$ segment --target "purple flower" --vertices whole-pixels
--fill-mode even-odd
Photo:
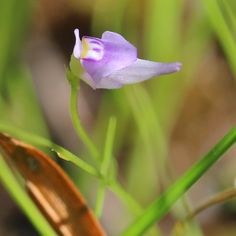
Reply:
[[[79,30],[75,29],[74,33],[75,33],[76,40],[73,52],[75,58],[79,59],[84,70],[80,77],[94,89],[101,88],[112,89],[119,88],[126,84],[131,84],[143,81],[164,74],[174,73],[181,69],[181,63],[177,62],[173,63],[166,63],[154,62],[137,58],[137,49],[130,43],[117,33],[107,31],[103,33],[101,39],[92,37],[84,36],[80,41]]]

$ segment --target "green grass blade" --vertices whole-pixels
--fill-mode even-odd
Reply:
[[[32,134],[30,134],[19,129],[5,124],[0,124],[0,131],[5,132],[17,137],[26,142],[34,145],[48,148],[53,151],[55,151],[60,158],[64,160],[69,161],[92,176],[98,177],[100,176],[97,170],[92,166],[77,156],[60,146],[56,144],[45,138]]]
[[[164,1],[148,0],[147,3],[147,9],[148,13],[144,21],[144,55],[147,59],[161,62],[174,61],[182,61],[181,56],[184,48],[181,42],[182,38],[182,22],[183,6],[184,0],[168,0]],[[149,85],[149,94],[151,94],[152,100],[155,105],[155,109],[158,115],[158,119],[161,124],[165,136],[169,134],[178,113],[181,102],[185,92],[186,84],[185,80],[181,79],[181,75],[184,70],[182,70],[181,74],[179,73],[173,75],[165,76],[165,78],[154,79],[146,83]],[[176,79],[167,79],[169,78],[178,78]]]
[[[141,216],[137,218],[137,219],[121,236],[132,236],[141,235],[153,224],[158,220],[162,218],[168,211],[173,204],[196,182],[225,152],[236,142],[236,127],[228,132],[218,144],[214,147],[199,161],[195,164],[180,178],[172,185],[152,204],[147,208]]]
[[[232,32],[230,32],[229,28],[227,25],[226,21],[223,16],[222,12],[216,0],[203,0],[202,3],[205,7],[209,20],[212,26],[212,27],[217,35],[223,48],[225,52],[232,69],[232,70],[236,76],[236,43],[233,37]]]
[[[0,121],[11,121],[16,126],[21,127],[36,133],[46,136],[48,136],[47,130],[41,111],[39,107],[37,98],[34,92],[34,87],[32,83],[30,74],[26,67],[24,57],[22,54],[24,47],[26,43],[26,39],[30,33],[29,30],[31,11],[31,1],[27,0],[18,1],[16,0],[1,0],[0,3],[0,75],[0,110],[1,112]],[[28,115],[30,114],[34,114],[34,119]]]
[[[183,9],[183,0],[167,0],[163,1],[149,0],[147,2],[148,14],[145,18],[145,53],[148,57],[148,58],[161,60],[166,61],[170,60],[170,55],[172,58],[174,54],[179,51],[180,44],[180,38],[181,34],[180,32],[181,16]]]
[[[34,226],[39,233],[41,235],[54,236],[58,235],[55,232],[40,212],[27,194],[19,183],[14,175],[4,160],[4,159],[1,153],[0,154],[0,180],[6,189],[25,214]]]
[[[28,27],[30,1],[24,0],[20,2],[16,0],[0,0],[0,39],[1,37],[0,46],[0,89],[5,89],[1,86],[6,82],[4,82],[7,71],[11,69],[11,67],[15,65],[15,60],[19,58],[19,53],[22,49],[22,43],[25,36],[27,25]]]
[[[235,33],[236,29],[236,16],[235,7],[231,4],[230,4],[228,0],[224,0],[222,1],[221,2],[221,3],[223,7],[224,8],[227,15],[231,24],[232,30],[233,32],[231,33]]]
[[[31,132],[44,137],[48,137],[49,136],[47,128],[45,124],[43,115],[39,106],[38,100],[34,90],[32,81],[31,80],[31,76],[28,70],[25,66],[20,63],[19,64],[15,63],[17,64],[13,66],[7,71],[6,77],[4,79],[5,86],[4,87],[4,92],[6,95],[6,99],[0,95],[1,104],[0,105],[1,114],[0,118],[0,122],[4,122],[11,123],[15,126]],[[34,114],[34,120],[31,115],[30,117],[29,114]]]

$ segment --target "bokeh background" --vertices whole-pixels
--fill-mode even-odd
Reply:
[[[118,90],[93,90],[82,82],[79,97],[79,113],[84,126],[101,151],[103,147],[106,127],[110,116],[116,116],[118,123],[114,151],[118,165],[118,174],[120,182],[143,206],[147,205],[162,191],[214,145],[236,123],[236,88],[235,84],[236,66],[236,2],[232,0],[106,0],[40,0],[36,1],[22,0],[0,0],[0,122],[5,123],[48,138],[83,157],[87,154],[82,144],[75,134],[69,114],[69,103],[70,89],[65,76],[65,69],[68,65],[74,44],[73,28],[79,28],[82,35],[100,36],[106,30],[119,32],[137,47],[140,58],[163,62],[181,61],[183,65],[182,71],[173,75],[163,76],[140,84],[130,85]],[[212,195],[234,185],[236,165],[236,149],[230,152],[216,165],[190,190],[186,201],[193,208]],[[209,209],[196,218],[196,224],[203,235],[226,236],[236,235],[236,201],[231,201],[226,204]],[[0,235],[38,235],[27,220],[10,198],[4,189],[0,186]],[[118,235],[135,217],[115,195],[108,191],[106,196],[104,210],[101,222],[109,235]],[[61,163],[93,208],[95,202],[97,182],[92,178],[70,164]],[[186,208],[182,202],[174,206],[171,212],[160,224],[165,236],[170,234],[176,220],[186,215]]]

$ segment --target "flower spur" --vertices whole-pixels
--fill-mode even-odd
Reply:
[[[94,89],[102,88],[107,89],[114,89],[119,88],[126,84],[131,84],[147,80],[160,75],[172,73],[179,71],[181,68],[181,63],[177,62],[171,63],[162,63],[139,59],[137,57],[137,49],[130,43],[120,35],[120,34],[108,31],[104,32],[101,39],[98,38],[85,36],[80,41],[79,30],[75,28],[74,32],[76,40],[73,52],[75,58],[79,59],[83,68],[83,73],[79,76]]]

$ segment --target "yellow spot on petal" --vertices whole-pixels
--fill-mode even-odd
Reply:
[[[82,40],[82,45],[81,58],[86,58],[87,55],[90,49],[89,44],[89,43],[84,37]]]

